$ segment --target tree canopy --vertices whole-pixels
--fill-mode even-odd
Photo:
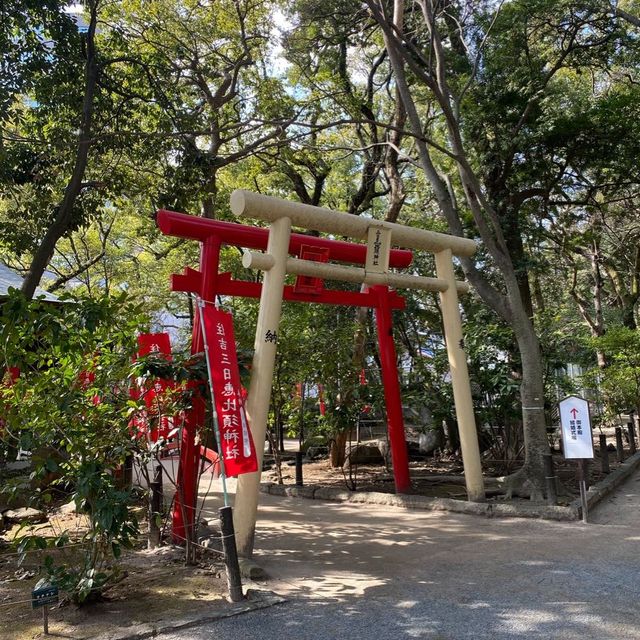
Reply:
[[[640,219],[638,215],[640,120],[638,5],[633,1],[560,0],[480,0],[315,1],[241,0],[88,1],[76,5],[51,0],[4,3],[0,11],[0,127],[0,258],[26,277],[23,290],[29,298],[38,284],[58,292],[65,288],[92,299],[125,291],[143,303],[152,322],[177,326],[186,339],[193,312],[189,298],[169,291],[169,275],[197,262],[197,246],[159,235],[153,213],[163,207],[212,218],[230,219],[229,193],[238,187],[334,209],[475,238],[478,254],[455,265],[474,287],[462,304],[480,431],[511,433],[509,456],[518,458],[524,446],[523,466],[512,486],[542,492],[542,456],[548,449],[547,432],[559,394],[587,385],[595,389],[603,421],[639,407],[636,377],[638,305],[640,297]],[[377,355],[367,335],[367,314],[295,305],[285,307],[281,359],[274,404],[293,434],[299,421],[292,389],[302,381],[314,388],[313,420],[317,422],[318,385],[323,385],[334,409],[358,391],[354,376],[363,368],[377,370]],[[395,314],[401,381],[410,404],[430,409],[429,429],[456,422],[448,386],[438,300],[433,295],[406,293],[409,312]],[[241,347],[250,350],[256,310],[253,302],[227,299],[221,302],[235,311]],[[235,247],[224,247],[220,267],[248,280]],[[416,255],[414,269],[427,275],[434,268],[428,256]],[[572,363],[592,372],[582,381],[564,374]],[[355,419],[346,410],[335,429]]]

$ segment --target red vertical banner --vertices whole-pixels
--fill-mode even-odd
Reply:
[[[232,315],[207,304],[202,310],[204,319],[203,328],[205,342],[208,347],[208,366],[217,414],[220,433],[220,439],[226,475],[230,477],[257,471],[257,456],[246,418],[236,352]]]
[[[318,384],[319,400],[319,408],[320,414],[321,416],[325,416],[326,412],[326,406],[324,398],[324,389],[322,384]]]
[[[135,398],[143,397],[147,410],[144,415],[139,415],[134,418],[134,425],[140,433],[145,433],[148,429],[148,418],[157,416],[163,405],[163,397],[167,391],[174,388],[173,380],[158,378],[152,381],[151,386],[143,388],[131,388],[131,395]],[[137,359],[153,354],[165,359],[170,362],[172,358],[169,333],[151,333],[149,334],[139,334],[138,339],[138,346]],[[172,422],[170,416],[160,415],[158,427],[150,432],[150,438],[154,443],[160,437],[167,438]]]

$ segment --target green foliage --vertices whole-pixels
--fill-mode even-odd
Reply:
[[[396,169],[403,182],[401,222],[447,232],[430,187],[416,165],[416,141],[398,110],[396,88],[380,30],[364,6],[344,0],[292,2],[130,0],[101,4],[97,40],[99,75],[89,164],[68,231],[58,244],[49,269],[84,295],[97,296],[125,290],[151,313],[169,312],[188,318],[185,296],[169,293],[169,275],[198,262],[198,243],[159,236],[152,214],[160,206],[227,219],[229,194],[236,186],[381,218],[388,213],[394,149]],[[532,312],[546,367],[546,405],[571,384],[555,374],[568,361],[587,366],[597,349],[606,351],[610,367],[591,379],[605,385],[612,412],[634,403],[633,367],[621,368],[627,344],[583,340],[595,308],[593,263],[601,265],[603,324],[635,326],[639,296],[637,203],[640,107],[638,34],[598,0],[514,0],[510,2],[440,3],[436,23],[444,39],[447,82],[455,104],[467,156],[500,220],[524,298],[535,287]],[[86,43],[61,1],[4,2],[0,10],[0,124],[0,255],[25,269],[59,205],[73,164],[81,106]],[[5,304],[2,333],[5,362],[21,366],[25,377],[3,394],[21,401],[9,410],[6,437],[15,445],[41,445],[37,474],[68,473],[65,434],[70,428],[76,441],[115,461],[127,451],[153,456],[110,425],[127,423],[126,393],[111,381],[127,374],[128,328],[109,327],[120,334],[109,343],[104,303],[65,304],[65,315],[44,307],[32,316],[13,298]],[[354,365],[354,310],[285,304],[274,384],[273,422],[281,420],[292,435],[297,429],[300,408],[291,392],[295,383],[324,384],[328,417],[319,420],[316,399],[307,399],[303,416],[305,430],[334,433],[352,424],[365,401],[381,412],[382,390],[374,374],[366,391],[357,386],[358,365]],[[439,313],[433,297],[409,293],[407,311],[396,315],[396,337],[405,402],[430,408],[436,425],[454,415]],[[473,300],[465,303],[465,335],[479,423],[504,426],[517,423],[520,362],[511,332]],[[446,125],[430,91],[408,64],[407,71],[426,137],[448,150]],[[426,69],[433,59],[432,40],[415,2],[406,3],[405,25]],[[431,147],[437,171],[451,179],[466,235],[476,235],[452,157]],[[231,300],[241,349],[251,351],[257,312],[255,302]],[[162,371],[174,379],[189,380],[191,363],[176,361],[172,367],[150,361],[138,365],[133,374],[144,380]],[[506,289],[485,245],[476,254],[476,267],[501,296]],[[256,277],[241,268],[237,248],[224,247],[220,267],[245,280]],[[278,48],[274,43],[279,10],[292,21]],[[431,276],[433,262],[417,253],[413,272]],[[376,370],[372,337],[364,354],[369,369]],[[87,388],[75,384],[81,371],[97,375]],[[628,0],[620,5],[633,13],[639,4]],[[286,71],[273,70],[287,59]]]
[[[52,577],[79,602],[96,595],[112,575],[110,559],[119,556],[120,548],[130,546],[138,528],[129,489],[119,487],[117,477],[125,459],[133,453],[136,445],[129,428],[129,420],[138,407],[130,400],[128,385],[136,343],[136,335],[146,322],[139,308],[124,297],[93,301],[66,297],[60,305],[27,301],[15,290],[1,307],[0,332],[3,365],[20,368],[20,378],[0,388],[0,401],[5,421],[3,439],[32,452],[33,501],[42,506],[70,490],[78,509],[87,515],[90,526],[81,541],[86,545],[72,567],[55,567],[49,559],[45,565]],[[21,550],[47,543],[36,536],[23,539]]]
[[[591,369],[587,376],[587,380],[594,386],[599,386],[605,405],[606,418],[613,419],[620,414],[640,410],[640,332],[625,327],[617,326],[608,329],[605,335],[589,340],[590,347],[603,353],[605,358],[606,364],[605,368]]]

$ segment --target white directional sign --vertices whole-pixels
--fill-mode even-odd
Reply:
[[[571,396],[566,398],[559,403],[564,457],[568,459],[581,459],[594,457],[591,426],[588,402],[580,397]]]

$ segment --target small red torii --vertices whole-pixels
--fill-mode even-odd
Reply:
[[[374,285],[361,292],[354,292],[325,289],[317,282],[301,281],[300,276],[295,286],[284,286],[283,300],[374,308],[380,349],[381,371],[385,397],[390,445],[396,492],[403,493],[410,489],[410,480],[395,349],[392,332],[392,309],[405,309],[405,299],[384,285]],[[200,264],[198,270],[187,267],[182,274],[174,274],[171,278],[171,290],[194,293],[206,301],[213,302],[218,295],[260,298],[262,284],[233,279],[230,273],[218,273],[220,248],[224,244],[239,246],[250,249],[266,249],[269,235],[268,229],[208,219],[166,210],[159,210],[156,215],[157,225],[163,234],[201,242]],[[197,500],[197,481],[200,451],[194,440],[198,426],[204,424],[205,407],[203,398],[196,397],[186,417],[177,478],[177,488],[173,514],[173,535],[175,540],[185,539],[193,527]],[[367,258],[367,245],[294,233],[290,236],[289,253],[300,258],[323,261],[328,260],[364,265]],[[392,248],[389,257],[389,267],[406,268],[412,263],[412,251]],[[194,320],[191,350],[193,354],[202,352],[204,347],[197,313]]]

